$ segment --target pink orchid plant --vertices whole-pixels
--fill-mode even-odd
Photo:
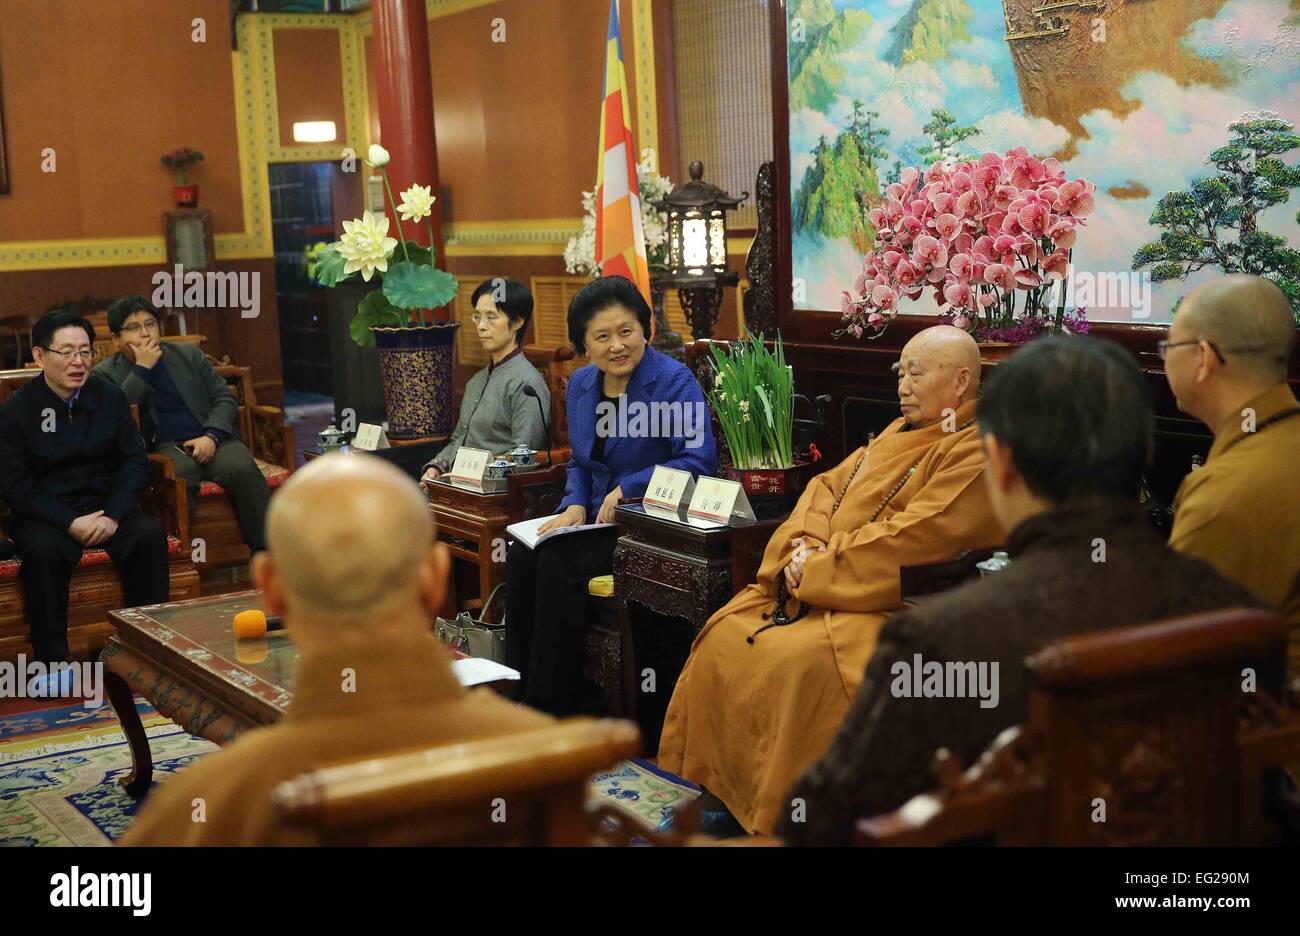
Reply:
[[[913,166],[902,171],[900,181],[887,187],[882,202],[867,213],[877,235],[877,247],[867,254],[852,294],[843,292],[841,305],[844,327],[834,334],[878,338],[898,312],[901,299],[918,299],[927,288],[932,291],[944,321],[971,331],[980,340],[1004,340],[1050,332],[1087,331],[1082,309],[1066,316],[1066,280],[1078,229],[1095,209],[1094,184],[1084,179],[1068,181],[1056,159],[1037,160],[1022,146],[1003,155],[984,153],[977,162],[935,163],[924,174]]]

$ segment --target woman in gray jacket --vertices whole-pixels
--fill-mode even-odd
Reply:
[[[546,437],[543,410],[549,420],[550,404],[549,390],[542,375],[522,353],[522,342],[534,305],[530,291],[522,282],[502,277],[494,277],[478,285],[472,296],[475,310],[472,317],[478,337],[489,359],[488,366],[471,377],[466,386],[458,422],[449,442],[424,468],[424,480],[432,480],[449,471],[461,446],[490,451],[495,457],[521,445],[537,450],[544,449]],[[526,395],[522,388],[527,385],[534,388],[537,399]]]

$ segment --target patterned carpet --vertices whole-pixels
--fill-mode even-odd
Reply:
[[[0,846],[104,846],[121,836],[138,807],[116,781],[130,772],[130,752],[111,706],[88,709],[77,705],[0,717]],[[698,797],[699,790],[640,759],[622,762],[616,769],[592,777],[592,797],[601,796],[648,825],[660,826],[671,809]],[[154,755],[155,785],[217,746],[188,734],[143,702],[136,700]]]
[[[0,846],[106,846],[125,831],[138,806],[116,781],[130,772],[130,752],[111,706],[89,709],[77,705],[0,718]],[[143,703],[137,703],[153,750],[155,784],[217,746],[187,733]]]

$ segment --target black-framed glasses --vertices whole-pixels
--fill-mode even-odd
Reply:
[[[1221,365],[1227,365],[1225,354],[1253,354],[1268,353],[1274,349],[1261,346],[1243,346],[1220,349],[1215,342],[1204,339],[1176,342],[1162,341],[1157,342],[1157,351],[1162,361],[1166,359],[1167,350],[1174,347],[1193,345],[1198,345],[1203,341],[1212,349]]]
[[[154,320],[149,320],[144,322],[135,322],[123,325],[120,330],[123,334],[133,334],[146,331],[153,331],[158,329],[158,323]]]
[[[1184,346],[1200,345],[1203,340],[1213,351],[1221,365],[1226,365],[1226,360],[1223,354],[1214,342],[1203,339],[1192,340],[1177,342],[1172,342],[1165,340],[1157,342],[1157,351],[1160,358],[1164,362],[1167,358],[1167,351],[1172,348]]]
[[[93,349],[72,349],[58,350],[45,346],[41,346],[44,351],[52,355],[58,356],[65,364],[71,360],[74,356],[79,356],[84,362],[88,363],[93,360],[94,353]]]

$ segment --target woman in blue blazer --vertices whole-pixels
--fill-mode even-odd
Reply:
[[[613,521],[618,499],[642,497],[657,464],[709,477],[717,472],[717,454],[706,400],[693,374],[684,365],[648,347],[652,310],[633,283],[614,275],[595,280],[574,297],[567,314],[570,342],[592,362],[570,377],[567,405],[571,452],[565,496],[555,517],[541,528],[542,533],[558,527]],[[508,664],[523,674],[517,697],[530,706],[559,716],[604,709],[598,688],[583,682],[581,671],[587,631],[587,581],[610,572],[618,528],[609,528],[541,541],[534,550],[515,542],[507,554],[506,654]]]

